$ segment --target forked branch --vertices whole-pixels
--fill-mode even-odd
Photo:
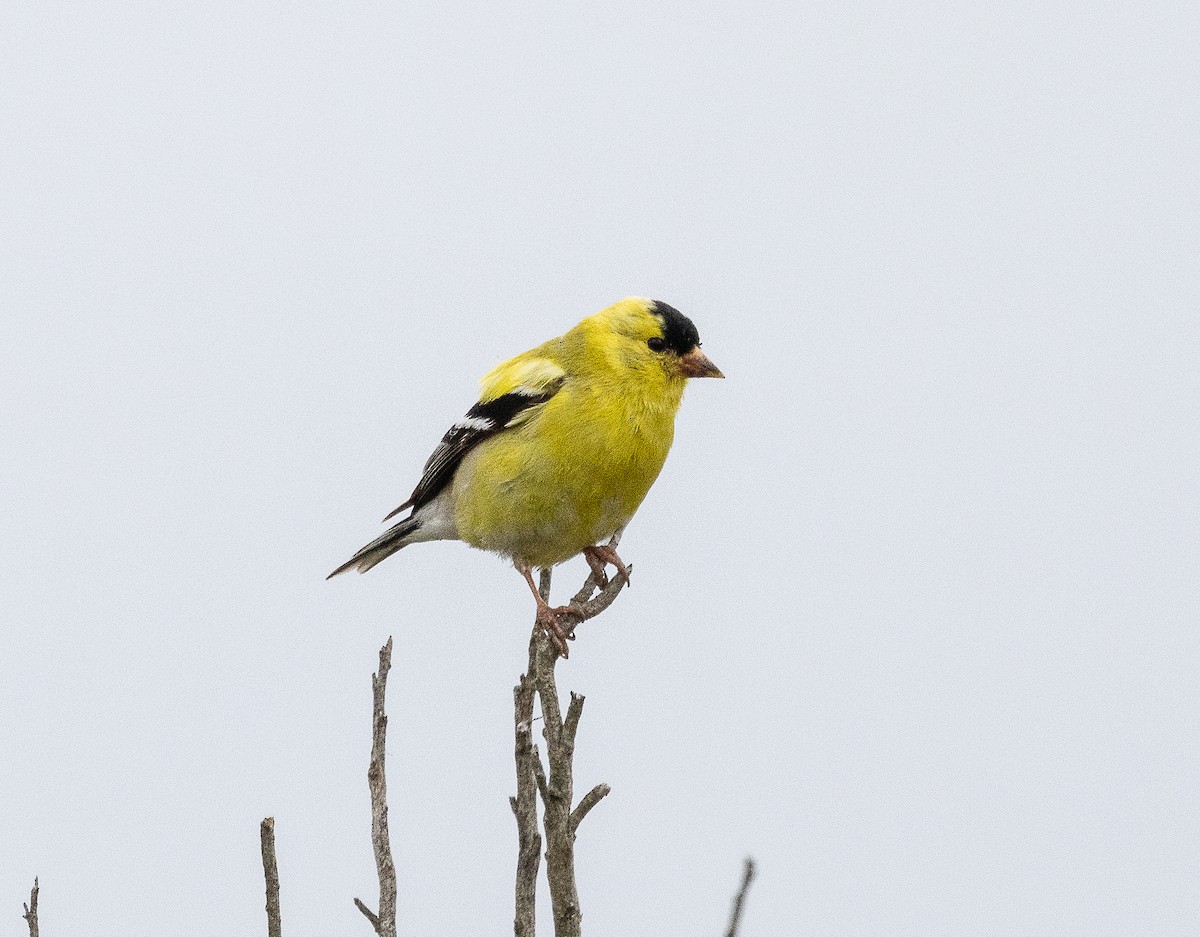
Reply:
[[[378,937],[396,937],[396,907],[397,893],[395,868],[390,846],[387,816],[387,798],[385,764],[385,751],[387,720],[385,708],[387,676],[391,666],[392,639],[390,637],[379,653],[379,671],[372,676],[373,700],[373,721],[372,744],[368,775],[372,815],[372,841],[379,882],[379,913],[373,913],[359,898],[354,898],[354,903],[372,925]]]
[[[564,718],[554,676],[559,655],[549,637],[536,624],[530,639],[527,671],[514,689],[516,744],[517,796],[510,800],[518,825],[518,857],[514,930],[517,937],[534,937],[536,884],[542,839],[537,832],[537,795],[542,798],[546,853],[546,872],[550,889],[556,937],[579,937],[581,916],[574,870],[574,840],[580,823],[610,790],[607,784],[596,785],[572,810],[574,745],[584,705],[584,697],[573,692]],[[593,572],[570,603],[567,614],[572,631],[580,623],[600,614],[613,602],[625,583],[619,577],[602,583]],[[544,767],[537,747],[531,743],[534,695],[540,704],[548,763]],[[539,592],[548,602],[551,582],[550,569],[542,569]]]
[[[38,912],[39,882],[35,876],[35,881],[30,894],[30,900],[28,904],[23,904],[24,912],[23,917],[27,924],[29,932],[29,937],[39,937]]]

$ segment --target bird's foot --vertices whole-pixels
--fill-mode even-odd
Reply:
[[[545,603],[539,602],[537,607],[536,622],[543,629],[561,657],[567,659],[569,655],[567,641],[574,639],[573,631],[564,629],[560,620],[560,616],[574,611],[571,606],[562,606],[554,608]]]
[[[590,569],[598,589],[603,590],[609,584],[609,580],[606,570],[606,563],[592,552],[592,548],[586,548],[583,552],[584,557]]]
[[[594,576],[600,589],[606,588],[609,580],[605,569],[606,565],[612,565],[617,571],[617,578],[622,579],[626,587],[631,586],[630,569],[626,566],[617,553],[614,547],[607,545],[597,545],[585,548],[583,554]]]

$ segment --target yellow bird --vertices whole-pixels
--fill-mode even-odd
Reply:
[[[601,583],[606,582],[605,565],[612,564],[627,585],[629,572],[615,550],[603,543],[626,527],[662,468],[673,439],[675,418],[688,377],[724,377],[701,351],[698,331],[690,319],[663,302],[631,296],[585,319],[563,335],[500,364],[482,378],[480,400],[450,428],[432,454],[411,497],[384,520],[410,508],[412,512],[330,574],[330,578],[352,568],[365,572],[409,543],[455,539],[510,558],[531,589],[537,603],[537,620],[566,657],[566,634],[558,619],[565,608],[552,608],[541,598],[532,576],[533,567],[550,567],[582,553]]]

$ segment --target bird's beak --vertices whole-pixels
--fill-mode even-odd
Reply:
[[[711,360],[701,352],[700,347],[695,347],[679,357],[679,365],[681,373],[685,376],[691,378],[711,377],[716,378],[724,378],[723,374]]]

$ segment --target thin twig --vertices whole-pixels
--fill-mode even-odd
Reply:
[[[27,923],[29,931],[29,937],[39,937],[38,912],[39,882],[36,876],[35,881],[30,894],[30,900],[28,904],[23,904],[24,911],[23,918]]]
[[[607,609],[616,599],[624,585],[623,579],[613,579],[592,598],[581,603],[573,600],[562,614],[563,618],[569,618],[573,620],[569,634],[573,632],[574,627],[583,622],[595,617]]]
[[[532,726],[535,689],[531,678],[523,675],[514,690],[515,736],[515,761],[517,777],[517,796],[510,799],[518,829],[518,861],[516,874],[514,931],[515,937],[535,937],[536,884],[541,854],[541,838],[538,826],[536,799],[537,779],[534,770],[541,770],[540,760],[532,743]]]
[[[395,868],[390,846],[387,818],[387,801],[385,763],[385,750],[387,719],[385,707],[387,677],[391,666],[392,638],[379,651],[379,672],[372,676],[373,700],[373,721],[372,744],[368,776],[372,813],[372,840],[379,882],[379,914],[372,913],[359,898],[355,898],[354,903],[371,923],[378,937],[396,937],[396,907],[397,893]]]
[[[380,918],[366,906],[358,897],[353,899],[355,905],[369,921],[377,932],[380,932]]]
[[[262,820],[260,826],[260,839],[266,891],[266,910],[268,925],[268,937],[281,937],[280,893],[274,834],[274,817],[269,817]]]
[[[597,785],[582,798],[570,815],[570,832],[573,838],[579,825],[591,810],[605,797],[610,793],[611,789],[607,784],[602,783]]]
[[[535,681],[544,723],[543,732],[546,742],[548,769],[542,790],[547,879],[549,884],[556,937],[580,937],[581,918],[574,866],[574,838],[570,829],[573,777],[573,744],[565,744],[565,735],[554,672],[558,657],[550,641],[539,635],[539,644],[546,652],[539,654]],[[543,584],[549,581],[548,571],[543,571]]]
[[[755,876],[756,869],[753,857],[747,857],[745,861],[742,881],[739,889],[734,899],[728,928],[726,932],[726,937],[737,937],[744,904],[749,887]]]
[[[585,697],[572,691],[570,695],[570,702],[567,713],[562,726],[562,744],[568,748],[569,752],[573,754],[575,738],[582,713]]]

